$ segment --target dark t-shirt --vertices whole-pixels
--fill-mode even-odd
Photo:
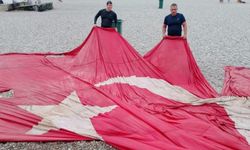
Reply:
[[[168,26],[168,35],[171,36],[181,36],[182,30],[182,24],[186,21],[184,16],[182,14],[178,13],[174,16],[171,15],[171,14],[165,17],[164,22],[164,24]]]
[[[101,27],[109,28],[112,27],[112,23],[114,20],[115,24],[116,27],[117,22],[117,16],[115,12],[113,11],[108,11],[105,9],[103,9],[99,11],[95,17],[94,21],[95,25],[99,16],[100,18],[100,15],[102,20],[101,25]]]

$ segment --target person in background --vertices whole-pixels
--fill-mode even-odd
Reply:
[[[237,0],[238,3],[246,3],[246,2],[241,0]]]
[[[94,26],[96,26],[97,19],[101,16],[101,27],[106,28],[111,28],[112,26],[113,21],[115,24],[115,28],[117,25],[117,14],[113,11],[112,10],[112,3],[113,2],[109,1],[106,3],[106,7],[105,9],[101,9],[96,15],[94,19]]]
[[[182,13],[177,13],[178,8],[177,5],[178,4],[173,3],[172,5],[171,3],[170,10],[171,14],[170,14],[165,17],[162,29],[162,33],[164,37],[167,34],[169,36],[182,36],[182,26],[184,31],[183,38],[186,39],[187,37],[187,24],[185,18]],[[167,30],[167,33],[166,32]]]
[[[237,0],[238,3],[246,3],[246,2],[241,0]],[[221,4],[222,2],[223,4],[223,0],[219,0]],[[231,0],[228,0],[228,4],[230,1]]]

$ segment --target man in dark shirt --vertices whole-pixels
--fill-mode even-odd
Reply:
[[[187,24],[185,18],[181,13],[177,13],[177,4],[173,3],[170,7],[171,14],[165,17],[162,30],[163,36],[165,36],[166,34],[166,28],[167,30],[167,35],[169,36],[182,36],[182,28],[183,26],[184,33],[183,38],[186,39],[187,37]]]
[[[115,28],[117,24],[117,16],[115,12],[113,11],[112,10],[112,3],[113,2],[109,1],[108,0],[106,9],[103,9],[98,12],[94,19],[94,24],[95,26],[98,18],[99,17],[101,16],[102,21],[101,23],[101,27],[106,28],[111,28],[112,26],[113,20],[115,24]]]

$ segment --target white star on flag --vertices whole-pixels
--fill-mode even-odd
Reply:
[[[106,107],[93,106],[83,105],[80,100],[76,92],[74,91],[58,105],[50,105],[46,106],[34,105],[20,105],[19,107],[29,112],[41,117],[42,119],[38,124],[33,126],[31,130],[27,131],[26,134],[37,135],[41,135],[48,132],[50,130],[55,130],[64,129],[78,134],[84,136],[97,139],[101,139],[102,141],[102,138],[96,131],[90,119],[96,116],[97,116],[101,113],[103,114],[111,111],[118,106],[114,105]]]

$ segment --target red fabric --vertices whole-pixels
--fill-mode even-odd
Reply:
[[[227,96],[235,96],[250,97],[250,68],[240,67],[226,66],[228,67],[225,67],[225,75],[224,84],[222,92],[222,95]]]
[[[181,37],[174,37],[167,36],[143,57],[152,64],[164,75],[165,79],[174,85],[180,86],[186,89],[196,95],[202,98],[210,98],[218,96],[217,92],[213,89],[202,74],[193,56],[188,44],[186,40]]]
[[[228,116],[224,108],[216,104],[207,104],[199,106],[194,106],[186,104],[157,95],[143,88],[120,83],[98,87],[92,86],[98,83],[109,79],[113,77],[127,77],[131,76],[142,77],[148,77],[158,79],[164,79],[160,72],[154,69],[151,64],[146,61],[113,29],[104,29],[95,27],[84,42],[77,48],[69,52],[61,54],[6,54],[0,55],[0,87],[14,90],[14,96],[11,98],[0,98],[0,141],[54,141],[87,140],[91,140],[92,138],[80,135],[63,127],[58,130],[50,130],[46,133],[41,135],[30,135],[26,133],[43,119],[39,116],[35,115],[20,108],[19,105],[40,105],[44,106],[60,104],[72,91],[76,91],[82,106],[94,106],[105,107],[116,105],[117,107],[111,111],[91,118],[91,122],[94,128],[104,141],[119,149],[143,149],[147,150],[160,149],[215,149],[230,149],[232,150],[237,149],[246,150],[250,148],[246,140],[235,128],[234,123]],[[72,120],[70,120],[72,126],[76,123]]]

